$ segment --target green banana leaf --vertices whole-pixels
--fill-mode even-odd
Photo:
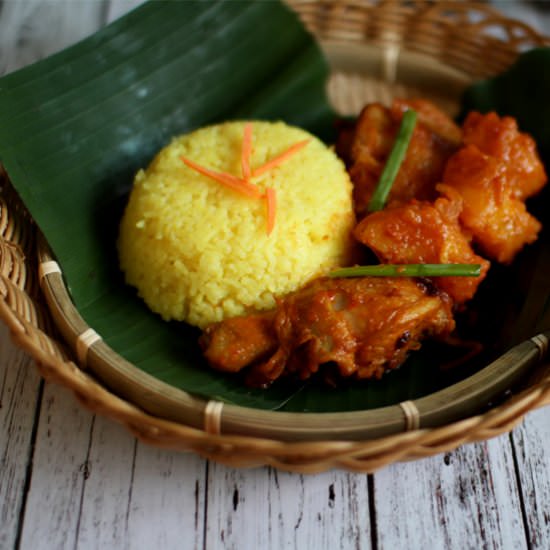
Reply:
[[[525,300],[522,289],[530,284],[522,269],[498,270],[475,303],[476,321],[465,315],[466,336],[484,341],[486,352],[463,367],[447,371],[439,367],[464,352],[428,345],[398,370],[378,381],[332,389],[314,383],[298,386],[281,383],[263,391],[245,388],[240,379],[213,372],[205,365],[197,345],[198,331],[182,323],[165,323],[149,311],[125,283],[118,269],[115,242],[122,210],[136,169],[146,166],[156,152],[176,135],[207,124],[234,118],[282,119],[310,130],[329,142],[333,139],[334,114],[324,93],[328,67],[317,45],[288,7],[276,2],[181,2],[149,2],[86,40],[50,58],[0,79],[0,162],[49,243],[62,268],[71,296],[81,315],[113,349],[142,370],[171,385],[199,396],[213,397],[248,407],[297,411],[343,411],[374,408],[426,395],[474,372],[511,343],[503,337],[508,320],[520,317],[524,302],[540,309],[539,299]],[[524,315],[524,333],[532,329],[532,316]],[[504,290],[508,300],[500,299]]]
[[[540,154],[548,161],[550,156],[550,47],[533,49],[521,55],[510,69],[495,77],[475,83],[464,93],[462,114],[473,109],[483,112],[495,111],[502,115],[509,115],[516,118],[521,129],[529,133],[535,137]]]

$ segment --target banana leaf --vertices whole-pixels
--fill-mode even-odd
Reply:
[[[497,76],[476,83],[465,91],[462,103],[462,116],[469,110],[476,110],[483,112],[495,111],[501,115],[508,115],[516,118],[521,130],[528,132],[535,138],[540,153],[547,162],[550,156],[550,47],[541,47],[529,51],[519,56],[517,60],[510,69]]]
[[[244,387],[241,380],[208,370],[197,346],[198,330],[181,323],[165,323],[147,309],[132,290],[126,286],[118,269],[115,244],[120,217],[136,169],[146,166],[156,152],[173,136],[207,124],[234,118],[282,119],[310,130],[328,142],[332,141],[335,115],[324,94],[328,67],[314,39],[306,32],[292,11],[279,2],[227,2],[152,2],[146,4],[82,42],[54,56],[0,79],[0,162],[46,238],[62,268],[71,297],[82,316],[114,350],[142,370],[171,385],[197,395],[257,408],[299,411],[345,411],[378,407],[426,395],[470,374],[510,344],[503,336],[508,320],[520,317],[524,303],[541,306],[536,297],[526,302],[521,290],[530,283],[515,284],[524,273],[521,269],[497,272],[474,308],[479,314],[475,322],[464,321],[472,336],[485,342],[486,354],[458,370],[443,371],[440,364],[454,360],[461,351],[427,346],[400,369],[378,381],[332,389],[313,383],[305,385],[277,384],[267,390],[254,390]],[[523,315],[526,333],[533,317]],[[504,290],[508,300],[500,299]]]

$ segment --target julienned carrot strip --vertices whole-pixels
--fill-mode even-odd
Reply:
[[[250,182],[251,178],[259,176],[263,174],[282,163],[309,143],[309,139],[295,143],[282,153],[258,168],[252,171],[250,164],[252,149],[252,123],[245,123],[241,156],[242,179],[225,172],[217,172],[198,164],[182,155],[181,159],[185,165],[201,174],[214,180],[234,190],[253,198],[265,198],[266,204],[266,221],[267,234],[270,235],[274,228],[276,219],[277,199],[276,190],[272,188],[266,188],[263,196],[258,187]]]
[[[252,171],[251,177],[256,177],[261,175],[280,164],[308,144],[310,140],[308,139],[296,143],[291,146],[285,151],[278,156],[265,163],[265,164]]]
[[[211,178],[224,185],[253,198],[261,198],[261,193],[258,187],[248,182],[229,174],[221,172],[217,172],[202,166],[182,156],[181,159],[187,166],[203,175]]]
[[[273,188],[266,188],[265,193],[266,200],[267,220],[267,234],[270,235],[275,225],[276,215],[277,201],[276,190]]]
[[[244,131],[242,147],[241,165],[242,169],[242,175],[243,179],[247,182],[251,179],[251,169],[250,162],[252,150],[252,123],[246,123],[244,127]]]

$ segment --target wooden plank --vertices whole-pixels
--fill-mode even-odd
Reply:
[[[46,384],[35,446],[33,461],[33,473],[28,493],[21,537],[21,548],[74,548],[82,503],[83,488],[85,480],[89,475],[89,447],[94,424],[94,417],[80,405],[69,391],[50,384]]]
[[[150,549],[179,548],[198,550],[203,548],[206,481],[207,462],[196,455],[172,452],[138,444],[135,463],[134,478],[128,505],[128,534],[126,540],[127,547],[131,549],[138,548]]]
[[[394,549],[397,543],[404,548],[428,548],[433,549],[464,548],[518,549],[527,548],[526,539],[511,450],[508,435],[482,443],[464,446],[453,452],[416,462],[392,465],[374,475],[374,493],[378,549]]]
[[[96,417],[86,464],[80,517],[77,523],[76,546],[86,548],[176,548],[182,541],[182,532],[189,538],[186,548],[202,548],[206,464],[199,457],[150,448],[138,443],[126,429],[109,419]]]
[[[151,548],[171,548],[181,543],[183,532],[189,539],[185,548],[202,548],[204,527],[205,461],[196,456],[153,449],[137,443],[128,431],[111,420],[94,416],[83,408],[66,389],[48,385],[46,389],[36,438],[32,479],[27,497],[21,540],[23,548]]]
[[[103,22],[105,17],[106,3],[101,0],[78,2],[67,0],[46,1],[42,0],[33,1],[11,1],[1,3],[0,24],[0,74],[6,73],[45,57],[77,41],[94,32]]]
[[[351,548],[369,548],[371,537],[369,522],[367,476],[336,471],[310,476],[279,472],[271,468],[260,468],[252,470],[234,470],[212,463],[209,468],[206,523],[206,548],[214,549],[260,548],[264,550],[286,548],[306,549]]]
[[[512,436],[517,464],[517,472],[521,483],[522,499],[529,544],[531,549],[547,550],[550,546],[550,408],[547,407],[530,413],[525,419],[524,423],[514,430]]]
[[[104,548],[113,547],[120,548],[127,535],[128,521],[128,502],[134,476],[135,440],[123,428],[112,421],[96,416],[88,445],[89,451],[84,467],[84,476],[82,488],[81,504],[76,524],[76,545],[86,548]]]
[[[24,501],[28,471],[31,465],[33,428],[37,409],[41,394],[40,390],[41,384],[36,368],[28,356],[12,344],[6,326],[0,323],[0,348],[1,352],[0,371],[0,500],[0,548],[9,548],[14,546],[18,536],[19,518]]]

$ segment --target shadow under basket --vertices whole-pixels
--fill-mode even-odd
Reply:
[[[227,465],[248,467],[268,464],[289,471],[311,473],[338,467],[368,473],[395,461],[425,457],[452,449],[464,443],[486,439],[511,430],[529,410],[550,403],[550,367],[542,362],[547,352],[549,332],[532,337],[469,377],[442,390],[422,398],[372,410],[336,413],[294,413],[257,410],[198,398],[149,376],[114,352],[87,326],[70,300],[59,267],[9,182],[5,173],[0,172],[0,316],[8,326],[15,343],[33,356],[45,378],[69,387],[88,409],[122,423],[142,441],[164,448],[189,450]],[[422,97],[430,99],[452,115],[456,114],[462,92],[471,81],[496,74],[510,66],[520,52],[531,47],[550,44],[549,40],[520,22],[505,19],[486,5],[455,2],[299,2],[291,4],[307,27],[317,37],[333,70],[328,85],[329,98],[342,115],[355,115],[369,101],[388,103],[395,97]]]

